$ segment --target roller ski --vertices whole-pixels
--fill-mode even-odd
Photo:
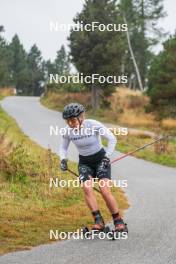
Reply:
[[[111,235],[111,239],[114,240],[122,238],[124,239],[128,237],[128,228],[126,223],[124,223],[123,219],[119,216],[115,219],[114,220],[114,224],[115,228],[112,230]]]
[[[125,239],[128,237],[128,231],[127,224],[123,222],[122,218],[121,221],[119,219],[119,223],[114,227],[116,228],[112,230],[109,226],[102,226],[95,224],[92,229],[87,228],[89,227],[84,227],[82,230],[83,236],[88,239],[98,237],[101,239],[105,238],[110,240],[114,240]]]
[[[98,237],[100,235],[111,233],[113,232],[111,231],[109,226],[105,226],[104,224],[100,224],[96,223],[92,228],[92,229],[87,228],[89,227],[83,227],[82,230],[83,235],[85,238],[89,238],[93,237],[91,238]]]

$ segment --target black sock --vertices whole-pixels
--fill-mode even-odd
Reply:
[[[104,221],[103,220],[103,219],[99,210],[95,210],[97,211],[93,211],[92,214],[95,221],[96,222]]]

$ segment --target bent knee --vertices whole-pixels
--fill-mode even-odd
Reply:
[[[93,192],[92,180],[88,180],[84,182],[83,185],[83,189],[85,194],[87,195],[91,195]]]
[[[110,195],[111,193],[111,189],[108,185],[106,181],[102,180],[100,180],[99,183],[99,187],[102,194],[106,195]]]

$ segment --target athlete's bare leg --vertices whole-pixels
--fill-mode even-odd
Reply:
[[[94,191],[92,185],[93,187],[93,180],[91,176],[90,179],[90,180],[85,181],[83,184],[83,188],[85,196],[85,199],[86,203],[91,211],[92,212],[98,210],[98,205],[95,195]]]
[[[111,192],[111,187],[108,186],[108,183],[109,179],[104,178],[99,181],[99,185],[102,196],[103,197],[105,201],[107,206],[111,213],[112,214],[119,212],[118,206],[116,201],[112,193]]]

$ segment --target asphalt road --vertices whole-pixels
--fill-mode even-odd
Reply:
[[[128,224],[129,230],[129,234],[128,239],[115,241],[95,239],[96,240],[71,240],[38,246],[31,250],[11,253],[4,255],[0,257],[0,264],[63,264],[67,263],[78,264],[95,264],[99,263],[106,264],[176,264],[176,169],[163,166],[132,157],[129,157],[111,166],[114,179],[124,179],[128,180],[128,188],[125,190],[131,206],[125,215],[125,220]],[[54,126],[63,127],[64,123],[60,113],[46,109],[39,102],[39,98],[35,97],[7,97],[1,103],[3,107],[11,116],[15,118],[22,130],[31,138],[44,147],[50,146],[54,152],[58,152],[60,136],[50,135],[49,127]],[[77,154],[73,145],[71,143],[69,154],[70,160],[77,160]],[[115,151],[114,157],[120,153]]]

